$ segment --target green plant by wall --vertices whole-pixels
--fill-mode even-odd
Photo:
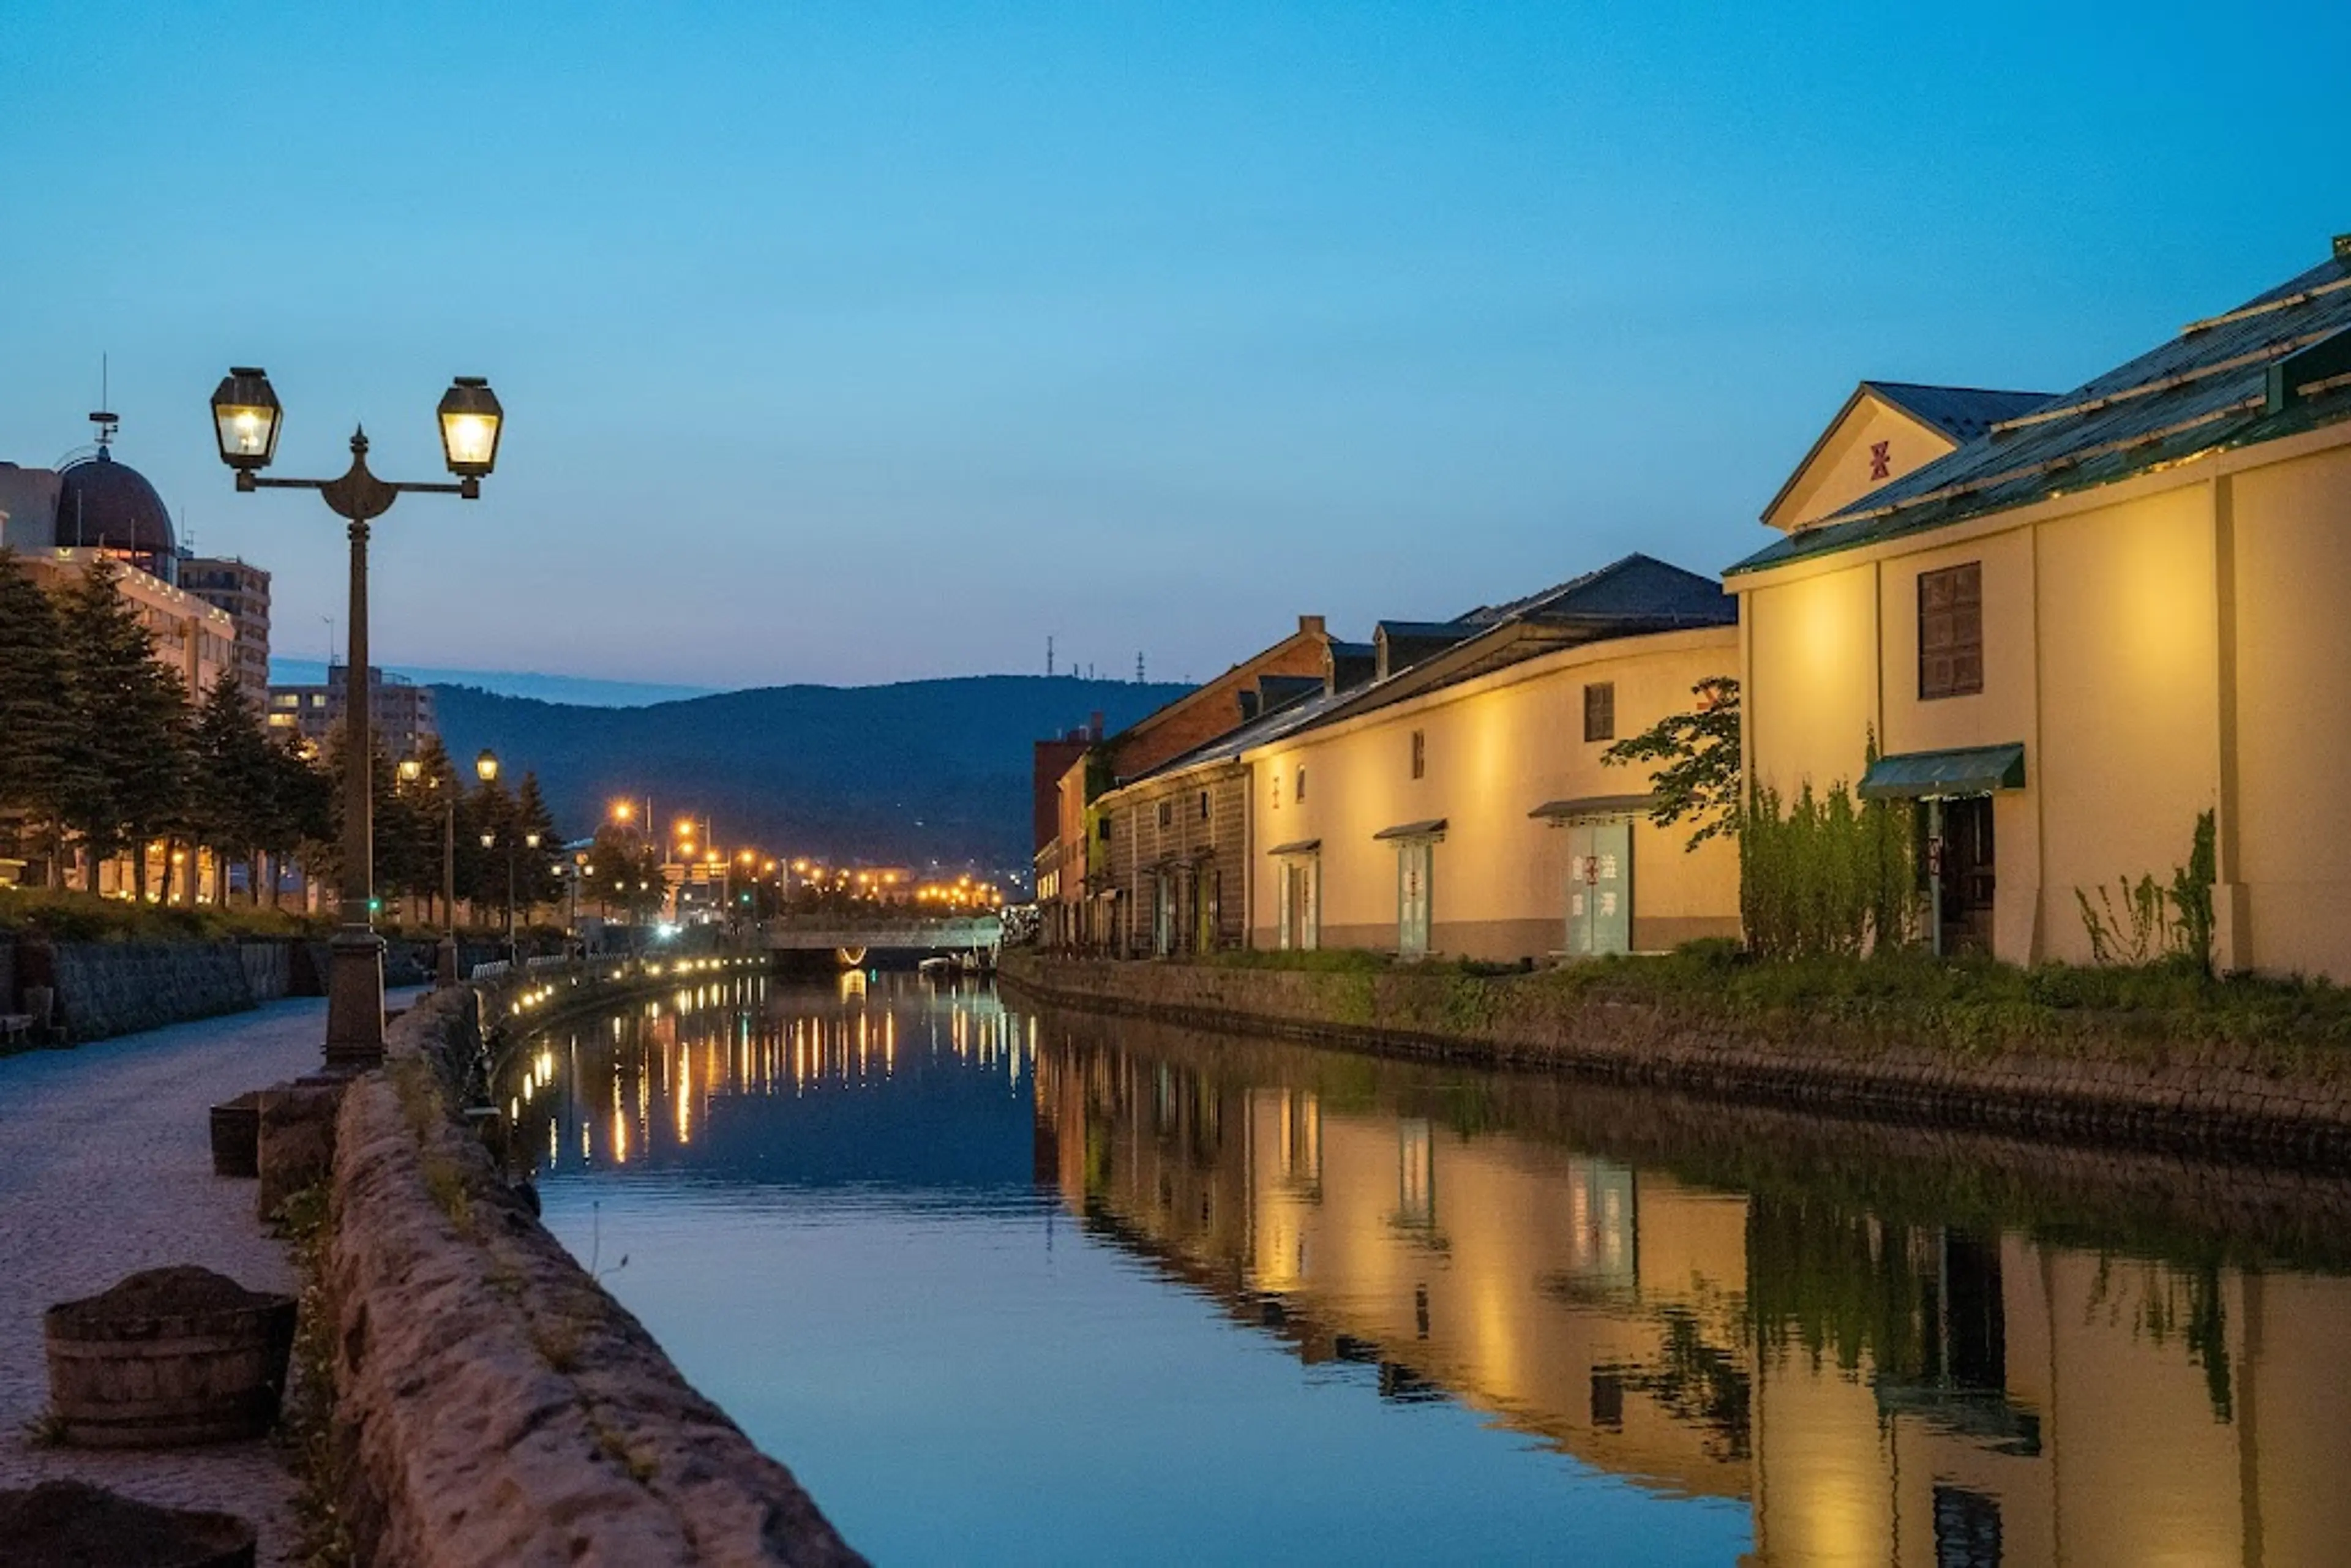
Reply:
[[[1741,915],[1749,947],[1761,957],[1802,957],[1890,951],[1912,940],[1917,905],[1912,851],[1913,810],[1907,801],[1856,800],[1847,782],[1839,779],[1822,796],[1807,779],[1791,801],[1765,784],[1754,785],[1740,823]],[[1877,753],[1874,733],[1865,748],[1872,760]]]
[[[2074,889],[2094,962],[2101,967],[2142,967],[2171,956],[2185,958],[2204,975],[2213,971],[2217,863],[2215,813],[2209,809],[2197,816],[2187,864],[2175,867],[2168,886],[2158,883],[2152,874],[2144,874],[2135,883],[2126,874],[2110,888],[2101,883],[2095,904],[2085,889]]]

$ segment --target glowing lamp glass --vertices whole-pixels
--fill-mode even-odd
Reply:
[[[437,411],[446,465],[451,472],[465,478],[486,476],[494,470],[503,423],[503,409],[483,377],[458,377],[444,396]]]
[[[250,472],[265,468],[273,460],[283,412],[264,371],[257,367],[236,367],[220,383],[212,399],[219,454],[224,463],[235,469]]]

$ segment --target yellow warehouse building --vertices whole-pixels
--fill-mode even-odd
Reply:
[[[1783,793],[1845,779],[1867,793],[1928,801],[1938,832],[1943,936],[2018,963],[2092,958],[2078,894],[2150,873],[2161,883],[2188,860],[2199,813],[2213,812],[2217,852],[2216,956],[2220,967],[2351,977],[2351,721],[2337,695],[2351,657],[2351,235],[2320,266],[2055,398],[1865,383],[1765,514],[1787,536],[1734,567],[1749,776]],[[1885,757],[1866,768],[1865,748],[1874,732]]]

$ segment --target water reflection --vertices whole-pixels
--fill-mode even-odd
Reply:
[[[1157,1028],[1009,1012],[990,995],[852,976],[823,990],[744,978],[532,1043],[517,1060],[515,1106],[548,1166],[551,1217],[568,1184],[609,1197],[649,1173],[819,1198],[845,1182],[999,1195],[947,1214],[1002,1226],[1008,1180],[1032,1178],[1039,1224],[1074,1218],[1088,1247],[1141,1268],[1074,1305],[1051,1270],[1009,1276],[1008,1325],[1063,1351],[1098,1333],[1134,1353],[1137,1290],[1214,1303],[1230,1357],[1274,1344],[1309,1370],[1286,1396],[1307,1401],[1326,1372],[1359,1378],[1373,1404],[1316,1419],[1374,1422],[1379,1410],[1466,1409],[1487,1427],[1405,1423],[1405,1464],[1468,1463],[1507,1507],[1447,1510],[1435,1556],[1558,1555],[1575,1513],[1599,1508],[1584,1477],[1614,1477],[1652,1500],[1576,1547],[1586,1557],[1804,1563],[2309,1563],[2351,1558],[2351,1490],[2339,1485],[2351,1409],[2351,1186],[2341,1181],[1827,1122],[1538,1078],[1450,1071]],[[1124,1512],[1238,1488],[1212,1453],[1249,1444],[1244,1412],[1134,1406],[1094,1426],[1084,1385],[1067,1382],[1007,1421],[1075,1423],[1097,1470],[1127,1476]],[[1342,1519],[1376,1513],[1383,1502],[1341,1486],[1295,1500],[1296,1556],[1344,1556]],[[1101,1540],[959,1537],[962,1556],[1100,1555]],[[1199,1558],[1240,1549],[1197,1507],[1197,1539],[1159,1535],[1124,1554]],[[1122,1472],[1105,1446],[1145,1440],[1163,1427],[1175,1462]],[[936,1419],[967,1434],[987,1415],[921,1398],[895,1415],[900,1427]],[[893,1503],[953,1493],[954,1476],[900,1470]],[[877,1376],[926,1323],[910,1319],[864,1346]],[[742,1415],[752,1380],[688,1365],[713,1396]],[[797,1465],[818,1437],[747,1425]],[[705,1332],[640,1305],[661,1337]],[[951,1320],[956,1280],[924,1281]],[[1719,1508],[1742,1511],[1749,1541],[1719,1529]],[[1392,1513],[1374,1540],[1406,1555]]]

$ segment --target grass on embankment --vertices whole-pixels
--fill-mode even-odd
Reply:
[[[1218,966],[1366,976],[1418,976],[1552,993],[1562,1000],[1645,1004],[1686,1016],[1752,1025],[1795,1019],[1831,1022],[1968,1049],[2028,1042],[2074,1053],[2089,1042],[2190,1045],[2208,1042],[2290,1050],[2351,1046],[2351,990],[2325,981],[2243,977],[2215,980],[2178,961],[2135,967],[2015,967],[1982,958],[1938,959],[1914,951],[1875,956],[1757,961],[1729,941],[1706,941],[1657,956],[1614,957],[1524,973],[1517,967],[1439,959],[1409,964],[1365,952],[1226,953],[1203,960]]]
[[[325,935],[330,923],[290,911],[245,905],[165,906],[76,891],[0,887],[0,933],[39,935],[57,941],[217,940],[239,937],[292,937]]]

